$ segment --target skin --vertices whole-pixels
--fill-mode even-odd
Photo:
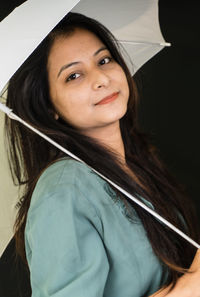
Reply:
[[[107,145],[119,154],[119,155],[126,168],[125,159],[124,147],[119,124],[119,120],[126,114],[129,95],[129,90],[127,80],[122,68],[113,60],[111,55],[104,45],[93,33],[83,29],[76,29],[74,32],[66,37],[59,37],[55,40],[50,52],[47,65],[51,99],[55,109],[55,119],[61,117],[75,127],[91,137],[96,138]],[[184,275],[179,279],[174,289],[169,293],[170,286],[153,294],[148,297],[200,297],[200,251],[198,250],[189,271],[191,272]],[[114,92],[119,92],[118,97],[113,101],[109,103],[101,105],[96,105],[96,103]],[[67,68],[64,66],[79,61],[79,63],[74,64]],[[135,178],[136,178],[132,172],[125,168]]]
[[[173,290],[170,293],[169,290],[171,286],[169,286],[163,290],[160,290],[154,294],[148,297],[196,297],[200,297],[200,249],[198,249],[196,253],[195,257],[189,269],[189,273],[184,274],[183,276],[179,278],[176,285]]]
[[[50,88],[50,93],[51,99],[56,111],[55,118],[61,117],[80,130],[86,135],[95,138],[109,146],[124,159],[124,146],[120,130],[119,121],[125,114],[127,110],[127,106],[129,95],[129,89],[126,77],[123,70],[120,65],[113,60],[111,54],[105,47],[101,40],[96,37],[93,33],[83,29],[76,29],[74,32],[66,37],[59,37],[55,40],[50,52],[48,60],[48,72]],[[109,103],[101,105],[96,105],[101,99],[115,92],[119,92],[118,97],[113,101]],[[73,65],[66,69],[64,65],[78,61],[80,63]],[[97,53],[102,47],[105,48]]]

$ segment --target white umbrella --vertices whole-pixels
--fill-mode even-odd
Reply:
[[[113,32],[117,39],[121,40],[133,61],[135,71],[140,67],[148,60],[165,46],[169,44],[165,42],[160,31],[158,16],[158,0],[127,0],[123,1],[119,0],[60,0],[54,1],[42,0],[29,0],[17,8],[6,18],[1,22],[0,27],[1,44],[0,53],[0,63],[1,67],[0,80],[0,92],[10,78],[19,67],[42,40],[61,19],[70,10],[83,13],[100,21]],[[48,13],[43,12],[48,9]]]
[[[86,15],[97,19],[110,29],[124,47],[130,56],[133,64],[129,63],[125,51],[122,49],[124,55],[130,69],[133,74],[148,60],[165,46],[169,44],[164,41],[160,31],[158,17],[158,0],[127,0],[123,1],[119,0],[60,0],[54,1],[42,0],[29,0],[15,10],[6,18],[0,23],[0,35],[1,39],[0,56],[1,73],[0,74],[0,92],[4,88],[10,78],[42,40],[61,19],[69,11],[81,12]],[[144,204],[100,174],[96,172],[123,193],[138,204],[182,236],[192,244],[199,248],[200,246],[153,211]],[[0,103],[0,109],[14,119],[26,124],[4,105]],[[29,126],[30,128],[74,158],[80,160],[70,152],[61,147],[52,141],[47,137]],[[4,168],[0,169],[1,182],[3,187],[5,176],[6,174]],[[0,200],[1,205],[6,201],[5,193]],[[10,233],[7,239],[4,233],[4,246],[9,239]],[[0,238],[3,233],[0,228]],[[4,222],[0,222],[2,224],[5,226]],[[48,9],[47,13],[43,13]]]

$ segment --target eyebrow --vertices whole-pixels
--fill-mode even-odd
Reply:
[[[70,67],[78,64],[82,62],[78,61],[75,61],[77,62],[72,62],[68,64],[62,66],[58,73],[57,78],[58,78],[63,70],[65,70]],[[97,56],[101,51],[106,50],[107,50],[107,47],[104,46],[100,48],[93,54],[93,56]]]

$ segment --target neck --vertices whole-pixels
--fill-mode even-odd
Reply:
[[[119,155],[119,157],[124,164],[125,162],[125,153],[124,144],[122,139],[119,121],[109,125],[108,125],[104,127],[96,128],[92,130],[88,131],[84,131],[85,134],[91,137],[95,138],[100,142],[106,145]]]

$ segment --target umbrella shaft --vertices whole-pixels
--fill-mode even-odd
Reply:
[[[178,234],[187,241],[198,249],[200,249],[200,245],[180,230],[157,213],[152,209],[150,208],[144,203],[136,198],[116,184],[100,173],[91,167],[82,160],[66,149],[41,132],[29,124],[13,113],[11,109],[10,109],[6,106],[4,104],[0,103],[0,110],[1,110],[8,115],[11,119],[16,120],[20,122],[27,127],[40,136],[45,139],[59,149],[76,160],[86,165],[92,170],[113,186],[130,199],[149,213],[161,222]]]

